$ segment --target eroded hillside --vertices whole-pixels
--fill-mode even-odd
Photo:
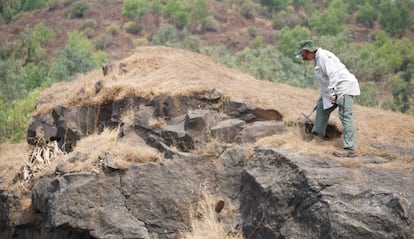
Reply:
[[[194,205],[203,190],[215,192],[223,197],[226,207],[218,217],[225,221],[228,232],[242,226],[245,233],[255,233],[256,229],[265,234],[269,231],[280,236],[319,234],[327,231],[336,236],[345,226],[348,235],[359,237],[367,230],[376,235],[401,235],[412,231],[404,223],[409,223],[413,210],[407,202],[413,196],[407,191],[414,166],[414,117],[355,105],[355,116],[359,157],[352,159],[339,159],[332,156],[332,151],[341,146],[341,126],[334,111],[330,123],[330,141],[307,140],[302,112],[308,113],[312,108],[318,92],[259,80],[216,63],[208,57],[188,51],[164,47],[138,47],[129,57],[79,77],[74,82],[58,83],[42,92],[33,114],[33,119],[28,130],[28,142],[37,146],[0,146],[10,152],[19,152],[19,154],[2,154],[2,197],[5,202],[1,211],[5,236],[16,225],[20,225],[19,234],[30,232],[40,237],[45,235],[72,238],[79,236],[102,238],[109,236],[148,238],[178,238],[183,225],[189,225],[190,205]],[[260,227],[261,214],[250,214],[262,208],[254,202],[262,201],[267,205],[279,205],[282,209],[263,210],[263,215],[270,213],[266,220],[279,219],[278,224],[296,228],[292,231],[277,227],[268,229]],[[353,225],[353,216],[373,218],[372,210],[360,199],[366,199],[379,207],[384,220],[380,222],[367,220],[367,226]],[[316,208],[306,206],[317,198],[322,204],[333,195],[346,206],[324,207],[322,216]],[[306,212],[294,226],[288,216],[297,217],[297,213],[276,216],[272,214],[290,212],[290,207]],[[290,195],[269,196],[266,185],[271,185]],[[396,227],[395,220],[403,223],[400,229],[376,232],[373,228]],[[317,227],[308,227],[301,223],[316,218],[322,218]],[[258,191],[253,194],[264,196],[254,201],[250,196],[253,189]],[[401,182],[388,182],[396,175],[401,175]],[[335,220],[344,213],[350,218],[345,221]],[[348,207],[358,208],[356,215],[349,212]],[[336,179],[341,171],[346,181]],[[281,177],[273,177],[274,171]],[[113,219],[122,215],[122,220]],[[118,228],[114,232],[107,228]],[[388,183],[381,183],[385,177]]]

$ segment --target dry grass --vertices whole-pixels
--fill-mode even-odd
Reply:
[[[25,143],[18,144],[0,144],[0,160],[1,164],[0,169],[0,185],[10,185],[13,181],[14,177],[15,177],[17,172],[19,172],[25,161],[28,159],[31,147]]]
[[[324,142],[314,141],[308,142],[304,141],[297,125],[301,118],[301,112],[308,113],[313,107],[318,92],[311,89],[303,89],[292,87],[287,85],[257,80],[250,76],[216,63],[207,56],[182,50],[165,47],[138,47],[130,57],[115,63],[113,71],[104,77],[100,69],[78,77],[74,82],[58,83],[43,92],[40,98],[41,105],[37,108],[35,114],[48,113],[55,105],[72,106],[87,104],[94,104],[98,105],[127,96],[138,96],[150,98],[161,95],[168,95],[172,96],[183,95],[191,96],[196,92],[210,91],[215,88],[222,94],[222,98],[254,105],[261,108],[275,110],[282,114],[284,123],[290,126],[287,133],[262,139],[256,145],[287,148],[292,151],[307,154],[313,154],[339,161],[345,165],[358,168],[361,164],[352,160],[340,160],[332,156],[332,150],[341,147],[341,139]],[[377,143],[410,148],[414,148],[414,116],[355,105],[354,110],[354,117],[357,130],[357,149],[359,154],[363,156],[379,156],[392,159],[391,163],[370,166],[389,168],[397,168],[414,169],[414,155],[404,155],[384,149],[373,148],[371,143]],[[150,160],[159,160],[160,156],[143,146],[134,147],[117,141],[115,136],[116,132],[106,131],[99,135],[92,135],[79,141],[72,155],[82,155],[97,159],[107,150],[121,162],[144,162]],[[20,167],[22,163],[12,164],[9,158],[19,158],[21,163],[25,160],[24,151],[13,149],[9,146],[1,146],[2,157],[6,163],[1,166],[1,171],[6,177],[14,167]],[[218,144],[212,141],[203,149],[196,149],[200,152],[217,152]],[[331,116],[330,123],[342,128],[335,110]],[[123,120],[128,123],[133,121],[133,113],[125,114]],[[102,89],[96,94],[95,85],[98,80],[102,83]],[[160,118],[150,125],[161,125],[166,124]],[[2,151],[12,151],[11,155],[5,156]]]
[[[190,230],[182,233],[181,236],[182,239],[243,239],[242,233],[239,231],[230,231],[219,221],[218,214],[215,210],[216,203],[221,199],[209,193],[205,192],[201,194],[201,198],[197,205],[195,210],[192,210],[190,221]],[[225,205],[225,207],[221,213],[225,213],[226,208],[232,208]]]
[[[156,150],[144,144],[142,145],[131,145],[125,142],[118,141],[118,128],[114,129],[105,129],[101,134],[93,134],[83,138],[78,141],[72,152],[65,156],[65,159],[61,160],[64,162],[73,157],[82,158],[87,158],[87,160],[77,160],[73,163],[68,162],[64,164],[65,170],[74,171],[99,171],[101,166],[100,162],[104,157],[105,153],[108,152],[114,160],[118,167],[123,168],[127,168],[129,164],[138,162],[143,163],[148,162],[159,161],[163,159],[163,156]]]

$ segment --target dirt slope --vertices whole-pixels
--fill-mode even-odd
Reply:
[[[104,77],[100,69],[79,77],[74,83],[60,83],[43,92],[41,98],[42,104],[38,106],[36,113],[47,112],[57,105],[101,104],[106,99],[122,98],[128,95],[139,95],[153,97],[163,94],[176,95],[192,95],[193,93],[216,88],[225,96],[229,98],[267,109],[273,109],[281,113],[285,124],[291,126],[290,131],[282,136],[265,138],[257,144],[281,147],[309,154],[319,154],[337,160],[330,155],[333,149],[341,147],[341,139],[336,139],[324,142],[315,141],[305,142],[302,137],[297,122],[303,122],[301,112],[309,112],[313,107],[318,92],[313,90],[296,88],[287,85],[258,80],[250,76],[216,63],[208,57],[188,51],[163,47],[140,47],[135,50],[131,56],[113,64],[111,73]],[[357,138],[358,150],[362,156],[378,156],[392,158],[392,162],[380,165],[383,167],[414,168],[414,157],[412,153],[414,142],[414,117],[397,113],[355,105],[354,112],[357,130]],[[337,116],[337,112],[333,112],[330,123],[341,129],[341,125]],[[97,81],[101,81],[103,88],[98,94],[95,93],[95,85]]]

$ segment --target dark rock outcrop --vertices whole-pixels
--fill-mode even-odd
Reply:
[[[251,159],[242,175],[242,187],[240,197],[240,211],[242,216],[244,232],[247,238],[378,238],[413,238],[414,232],[413,224],[414,209],[412,202],[414,195],[414,175],[411,171],[403,170],[380,170],[365,167],[357,168],[346,168],[334,162],[312,156],[303,156],[276,149],[259,149]]]

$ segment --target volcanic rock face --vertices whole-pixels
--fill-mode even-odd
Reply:
[[[61,160],[40,177],[33,177],[31,182],[20,182],[30,184],[31,207],[23,212],[16,204],[20,194],[3,189],[0,190],[0,238],[34,239],[47,238],[73,239],[78,238],[112,238],[179,239],[183,231],[190,229],[190,215],[204,191],[221,197],[216,206],[217,217],[229,232],[242,230],[245,239],[297,238],[413,238],[414,208],[414,173],[408,170],[379,169],[365,166],[347,167],[324,157],[304,155],[277,148],[267,148],[257,145],[263,137],[286,134],[293,126],[284,122],[284,115],[273,107],[266,107],[230,97],[222,92],[220,86],[193,90],[186,94],[142,94],[130,93],[120,96],[118,86],[108,94],[110,84],[121,84],[123,80],[113,79],[107,81],[92,82],[92,91],[80,90],[73,101],[54,105],[48,110],[38,112],[29,127],[27,141],[40,147],[50,141],[56,141],[61,150],[69,154],[75,151],[79,141],[93,134],[98,134],[108,128],[117,130],[117,141],[126,143],[140,150],[146,147],[163,155],[162,160],[141,163],[133,162],[126,167],[119,165],[112,149],[108,148],[95,159],[77,155]],[[192,77],[184,78],[189,81],[204,73],[206,80],[226,78],[226,84],[235,84],[215,65],[210,72],[203,67],[212,63],[195,58],[189,64],[195,69],[183,68],[177,71],[182,61],[167,60],[172,50],[168,49],[162,59],[157,62],[149,50],[142,59],[127,61],[119,64],[119,74],[127,74],[134,69],[138,69],[133,83],[128,82],[127,86],[139,84],[145,89],[147,80],[153,78],[157,80],[151,91],[169,85],[174,85],[175,81],[165,82],[159,79],[169,79],[173,73]],[[96,162],[94,170],[78,171],[64,164]],[[54,101],[54,94],[40,99],[38,107]],[[106,78],[111,76],[111,69],[116,71],[116,66],[106,70]],[[96,97],[106,94],[100,102],[86,94]],[[147,63],[152,67],[144,68],[143,63]],[[334,134],[341,134],[333,129]]]
[[[82,106],[74,108],[68,108],[61,106],[54,107],[49,115],[37,115],[28,129],[28,142],[32,144],[38,143],[37,139],[41,137],[47,140],[58,139],[59,145],[63,150],[70,152],[78,140],[97,131],[101,131],[106,127],[114,127],[123,123],[121,119],[122,115],[130,110],[134,110],[134,124],[130,125],[138,136],[144,139],[146,143],[166,153],[171,157],[169,147],[175,146],[180,152],[188,152],[194,149],[196,144],[207,142],[210,133],[221,141],[230,143],[234,141],[245,142],[253,142],[258,138],[284,132],[287,128],[281,122],[282,118],[281,114],[274,110],[263,109],[240,102],[226,101],[220,101],[220,95],[215,102],[205,98],[206,95],[218,94],[214,88],[211,92],[204,92],[192,97],[184,96],[180,97],[160,96],[152,100],[139,97],[134,97],[107,103],[103,105]],[[150,122],[160,120],[167,122],[161,127],[151,126]],[[36,135],[40,128],[41,136]],[[258,121],[264,122],[254,124]],[[121,138],[125,135],[121,133]]]
[[[253,235],[252,238],[413,238],[414,232],[412,225],[414,209],[412,203],[414,183],[414,176],[412,172],[401,170],[378,170],[366,167],[349,169],[317,157],[299,155],[276,149],[259,149],[249,162],[242,174],[242,186],[240,196],[240,210],[243,220],[243,228],[246,235]],[[396,177],[405,183],[395,183]]]

